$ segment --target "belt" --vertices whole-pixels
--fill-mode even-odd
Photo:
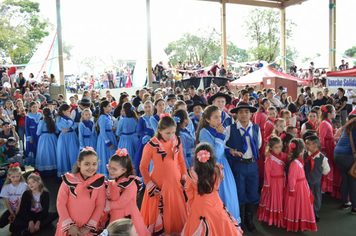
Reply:
[[[247,164],[251,164],[251,163],[255,162],[255,158],[253,157],[248,159],[242,158],[240,158],[236,161]]]
[[[272,175],[269,177],[274,178],[284,178],[286,176],[282,175],[276,175],[274,176]]]
[[[48,133],[48,131],[42,131],[42,133]]]
[[[135,132],[127,133],[122,132],[121,134],[124,135],[130,135],[135,134]]]
[[[295,181],[297,182],[301,182],[307,179],[305,178],[300,178]]]
[[[92,136],[90,135],[83,135],[83,138],[90,138]]]
[[[108,132],[112,132],[112,129],[107,129],[104,131]]]
[[[31,129],[37,128],[34,126],[29,126],[30,130]]]

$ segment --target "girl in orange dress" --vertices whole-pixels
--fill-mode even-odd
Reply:
[[[206,236],[204,235],[215,236],[225,235],[234,236],[239,236],[244,234],[236,221],[233,217],[227,210],[219,196],[218,190],[220,182],[223,181],[224,176],[222,170],[224,167],[216,163],[216,159],[213,148],[209,143],[200,143],[196,148],[194,156],[194,166],[188,170],[187,187],[187,195],[189,200],[190,210],[187,222],[184,227],[182,235],[191,236]]]
[[[326,175],[322,175],[322,192],[331,192],[333,197],[341,198],[340,189],[341,176],[339,171],[334,161],[334,155],[335,143],[333,129],[331,119],[334,119],[336,115],[335,108],[329,104],[321,107],[321,112],[319,129],[318,129],[320,141],[321,151],[328,158],[328,162],[330,167],[330,172]]]
[[[110,216],[110,223],[118,219],[125,218],[131,218],[139,236],[148,236],[148,232],[136,203],[136,197],[142,188],[142,184],[138,177],[134,173],[133,165],[130,156],[125,148],[123,149],[118,149],[113,156],[109,159],[109,163],[107,166],[108,171],[112,180],[107,181],[106,195],[107,199],[106,203],[105,210]]]
[[[59,219],[55,236],[77,236],[81,235],[90,236],[97,232],[98,227],[98,223],[105,206],[105,176],[96,173],[98,164],[98,157],[93,148],[87,147],[80,152],[78,157],[77,164],[73,171],[73,174],[69,173],[62,175],[63,182],[60,187],[57,198],[57,210],[59,215]]]
[[[261,198],[258,210],[257,216],[258,220],[266,222],[270,225],[274,225],[280,228],[283,224],[283,198],[285,178],[285,164],[287,160],[287,154],[282,152],[282,141],[279,137],[273,136],[268,139],[268,142],[266,150],[265,173],[264,184],[261,193]]]
[[[290,147],[289,157],[288,161],[286,165],[286,173],[288,173],[286,189],[284,197],[284,221],[283,226],[287,228],[287,231],[292,231],[297,232],[299,228],[303,231],[306,230],[317,231],[317,227],[313,207],[313,202],[314,198],[309,188],[307,181],[305,177],[304,165],[304,161],[301,156],[304,152],[304,143],[302,139],[295,138],[291,140]]]
[[[180,235],[187,218],[187,214],[186,197],[184,191],[186,184],[186,167],[180,138],[175,136],[176,128],[176,124],[172,117],[163,115],[158,124],[156,135],[145,146],[140,166],[140,169],[146,188],[142,204],[141,211],[145,224],[148,228],[150,235]],[[153,162],[153,168],[151,174],[149,174],[149,166],[151,159]]]

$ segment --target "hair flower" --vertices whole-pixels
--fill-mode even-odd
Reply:
[[[267,143],[268,143],[270,139],[272,136],[273,135],[268,136],[266,139]]]
[[[326,106],[322,106],[321,109],[323,112],[328,113],[328,110]]]
[[[176,123],[179,123],[181,121],[179,117],[174,116],[173,118]]]
[[[83,148],[86,150],[90,150],[94,151],[94,148],[89,146],[85,147],[87,148]]]
[[[170,117],[170,114],[168,113],[164,113],[166,114],[162,114],[159,116],[160,118],[161,119],[165,117]]]
[[[53,114],[52,114],[48,116],[51,118],[53,118]]]
[[[197,153],[197,157],[200,162],[204,163],[210,159],[210,153],[206,150],[202,150]]]
[[[19,163],[18,162],[14,162],[16,163],[10,164],[9,168],[18,167],[19,167]]]
[[[31,172],[31,174],[34,174],[39,176],[41,175],[37,172]]]
[[[283,132],[280,136],[281,140],[282,140],[286,137],[286,133]]]
[[[273,120],[273,124],[277,124],[275,123],[280,119],[278,118],[277,118]]]
[[[135,109],[135,106],[133,106],[129,109],[132,111],[136,110]]]
[[[127,156],[128,154],[127,149],[125,148],[122,149],[118,148],[115,153],[116,153],[116,155],[120,157]]]
[[[296,148],[296,144],[293,142],[288,146],[290,147],[290,151],[292,151]]]

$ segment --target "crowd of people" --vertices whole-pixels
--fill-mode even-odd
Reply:
[[[356,96],[351,89],[339,88],[336,94],[330,94],[327,87],[314,94],[309,86],[303,87],[295,100],[282,88],[257,90],[248,86],[234,94],[228,86],[217,87],[213,85],[203,90],[192,86],[185,90],[179,88],[160,89],[142,88],[133,97],[124,92],[115,98],[108,89],[102,98],[97,90],[85,90],[81,99],[76,95],[70,97],[68,104],[61,94],[51,101],[49,95],[42,94],[42,85],[18,87],[13,97],[8,94],[8,87],[3,86],[0,96],[0,143],[4,162],[12,163],[5,174],[7,178],[1,192],[8,209],[0,218],[1,228],[10,223],[10,231],[16,234],[28,235],[51,225],[54,220],[59,217],[56,235],[113,235],[110,225],[125,224],[132,235],[137,231],[138,235],[208,235],[244,235],[241,226],[252,232],[256,230],[254,223],[255,208],[258,204],[257,219],[290,231],[306,230],[317,231],[318,213],[321,207],[323,193],[330,192],[333,197],[342,199],[342,209],[351,209],[351,214],[356,214],[356,179],[347,174],[354,161],[353,152],[356,137],[356,112],[353,108],[353,100]],[[49,212],[49,195],[41,180],[45,176],[51,176],[61,183],[57,198],[57,212]],[[25,165],[31,165],[35,170],[25,181],[21,173]],[[137,195],[144,187],[145,191],[140,211],[136,205]],[[123,218],[132,219],[128,223]]]

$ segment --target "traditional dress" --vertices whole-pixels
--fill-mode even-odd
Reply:
[[[287,231],[292,231],[297,232],[299,228],[303,231],[306,230],[317,231],[317,227],[314,214],[313,207],[313,196],[308,186],[307,181],[305,177],[304,166],[304,162],[301,157],[295,160],[290,163],[288,174],[288,179],[286,187],[284,203],[284,225],[287,229]]]
[[[197,131],[200,120],[201,119],[199,119],[193,114],[192,114],[190,119],[191,119],[192,122],[194,127],[194,130]]]
[[[118,148],[126,148],[128,153],[132,159],[134,156],[136,151],[136,147],[139,140],[136,131],[137,133],[137,126],[138,122],[135,118],[131,117],[130,118],[126,117],[121,118],[119,121],[117,129],[116,134],[120,139],[118,144]]]
[[[107,181],[107,185],[106,194],[107,198],[110,202],[109,203],[110,211],[108,212],[110,216],[110,223],[118,219],[127,218],[131,219],[137,231],[138,235],[143,236],[148,236],[148,232],[136,203],[136,198],[142,188],[142,184],[138,177],[134,176],[127,177],[123,176],[118,179]]]
[[[99,159],[101,163],[98,167],[98,173],[104,174],[107,178],[109,175],[106,166],[110,157],[115,154],[115,152],[117,149],[117,140],[115,135],[112,129],[113,127],[113,122],[110,116],[106,114],[102,114],[99,118],[98,120],[98,124],[100,129],[100,132],[98,136],[96,152],[97,152]],[[112,149],[108,148],[112,145],[115,147]]]
[[[237,236],[242,235],[242,231],[238,224],[231,214],[227,210],[219,196],[218,191],[219,186],[224,177],[221,169],[225,168],[218,164],[216,168],[219,176],[216,180],[213,192],[209,194],[199,195],[198,192],[198,177],[196,173],[192,168],[188,170],[187,187],[187,195],[189,200],[190,210],[187,222],[184,227],[182,235],[191,236],[207,236],[205,235],[214,236],[227,235],[231,236],[235,235]]]
[[[159,120],[160,122],[160,117],[156,114],[154,115],[149,118],[151,126],[154,132],[155,133],[156,133],[158,125]]]
[[[63,181],[58,192],[57,201],[57,210],[59,215],[59,219],[55,236],[68,236],[68,230],[72,225],[76,225],[78,227],[87,227],[94,231],[98,230],[97,226],[105,206],[105,176],[97,174],[84,180],[80,173],[74,174],[68,173],[62,176]],[[94,234],[89,233],[85,236],[90,236]]]
[[[206,142],[212,145],[214,149],[215,154],[217,163],[218,163],[224,167],[223,171],[224,179],[220,185],[219,190],[219,195],[221,199],[227,208],[227,209],[237,221],[239,223],[241,223],[239,207],[239,204],[236,204],[239,202],[237,192],[235,180],[229,164],[226,157],[224,153],[225,143],[225,135],[218,133],[214,128],[208,127],[204,128],[200,131],[199,138],[199,142]]]
[[[25,121],[26,142],[25,158],[26,157],[28,158],[25,160],[25,164],[30,165],[34,167],[35,165],[35,160],[37,151],[38,141],[38,135],[36,134],[38,125],[40,121],[43,118],[41,113],[35,113],[37,114],[30,113],[26,116]],[[31,140],[34,143],[30,143]]]
[[[253,123],[257,124],[260,128],[260,130],[262,137],[262,143],[264,144],[266,139],[265,138],[264,134],[265,132],[264,130],[266,121],[268,117],[267,116],[266,111],[263,112],[261,111],[254,113],[254,118]],[[262,145],[259,151],[260,158],[258,159],[257,160],[259,176],[259,184],[262,185],[264,179],[264,175],[265,167],[264,169],[265,157],[265,150],[266,146]]]
[[[187,208],[185,194],[181,182],[186,180],[186,169],[181,142],[179,137],[175,137],[171,140],[167,142],[161,139],[159,140],[154,136],[144,148],[142,160],[141,161],[140,170],[146,185],[146,189],[143,200],[141,209],[141,213],[150,235],[180,235],[187,219]],[[153,160],[153,170],[149,175],[149,165],[151,160]],[[159,194],[154,193],[155,190],[160,190]]]
[[[187,169],[191,168],[192,167],[194,163],[193,160],[195,145],[195,139],[187,129],[181,129],[179,135],[181,139],[182,143],[184,156],[185,162]]]
[[[334,178],[334,173],[339,170],[338,169],[335,164],[334,159],[334,155],[335,143],[333,135],[333,130],[331,121],[327,119],[324,119],[321,123],[319,127],[319,135],[321,150],[325,155],[328,159],[328,162],[330,167],[330,171],[327,175],[323,175],[322,180],[322,192],[333,192]]]
[[[137,144],[135,156],[133,158],[133,163],[137,176],[141,177],[142,176],[139,169],[140,164],[143,150],[148,141],[153,137],[154,133],[154,132],[150,123],[150,119],[151,118],[146,115],[142,115],[139,120],[137,131],[139,136],[139,140]]]
[[[79,123],[78,131],[79,145],[79,149],[80,151],[85,148],[87,147],[91,147],[95,149],[96,149],[97,145],[97,133],[96,131],[94,122],[90,121],[82,120],[83,121]]]
[[[39,136],[36,161],[35,162],[35,169],[39,172],[41,176],[50,176],[55,175],[57,167],[57,160],[56,156],[57,148],[57,144],[58,140],[56,135],[59,131],[56,125],[55,128],[55,133],[48,133],[47,125],[45,121],[41,120],[38,125],[36,134]]]
[[[265,163],[265,175],[263,189],[262,187],[260,202],[257,215],[258,220],[265,221],[270,225],[274,225],[278,227],[283,226],[283,199],[285,180],[285,171],[284,173],[285,166],[288,156],[282,152],[278,155],[274,153],[270,152],[270,156],[267,157]]]
[[[78,157],[79,147],[79,143],[77,135],[74,131],[77,127],[75,122],[72,119],[65,116],[57,117],[56,121],[56,125],[60,133],[58,140],[57,147],[57,177],[59,177],[67,172],[71,171],[75,165]],[[64,129],[68,130],[66,133],[60,132]]]

